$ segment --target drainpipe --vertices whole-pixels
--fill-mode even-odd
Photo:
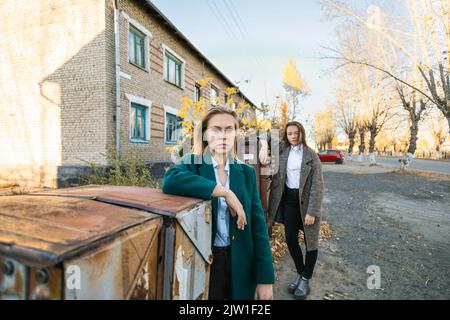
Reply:
[[[118,4],[119,0],[113,0],[114,6],[114,17],[115,49],[115,121],[115,143],[116,159],[119,159],[120,155],[120,151],[121,143],[120,138],[121,100],[120,75],[120,42],[119,13],[119,9]]]

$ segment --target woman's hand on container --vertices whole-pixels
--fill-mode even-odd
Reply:
[[[232,216],[236,216],[237,214],[237,226],[239,230],[244,230],[245,225],[247,224],[245,212],[241,203],[233,191],[229,190],[228,190],[225,197],[226,202],[230,210],[230,212]]]
[[[255,295],[255,300],[273,300],[273,285],[271,284],[259,284],[256,286]]]

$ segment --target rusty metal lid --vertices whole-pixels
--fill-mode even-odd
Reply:
[[[138,209],[157,214],[173,217],[184,210],[195,206],[203,200],[188,197],[176,196],[165,194],[159,189],[129,186],[109,186],[89,185],[87,186],[54,190],[42,193],[35,193],[35,195],[43,195],[45,196],[52,195],[90,199],[102,202]]]
[[[154,219],[162,219],[157,215],[96,201],[92,201],[84,198],[71,198],[52,196],[23,195],[0,197],[0,253],[5,253],[22,261],[30,264],[45,265],[54,265],[69,257],[73,256],[98,244],[109,241],[119,232]]]

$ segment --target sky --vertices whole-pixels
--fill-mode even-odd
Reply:
[[[195,0],[188,1],[175,0],[151,0],[162,12],[197,48],[231,80],[237,82],[241,91],[257,105],[262,102],[274,106],[278,96],[285,94],[282,84],[282,70],[290,57],[294,60],[300,73],[310,87],[310,95],[300,101],[302,113],[298,119],[303,121],[308,113],[311,117],[318,111],[324,109],[326,104],[332,97],[333,80],[332,75],[332,62],[319,58],[325,54],[323,46],[332,47],[334,42],[334,27],[332,22],[326,20],[322,12],[320,3],[315,0]]]

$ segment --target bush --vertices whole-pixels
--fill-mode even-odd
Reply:
[[[106,167],[101,167],[89,162],[92,171],[88,174],[80,176],[80,183],[85,184],[110,185],[133,186],[160,188],[160,182],[151,175],[150,167],[145,161],[139,152],[140,151],[133,148],[129,148],[125,157],[116,158],[116,149],[114,145],[108,148],[107,158],[110,165]]]

